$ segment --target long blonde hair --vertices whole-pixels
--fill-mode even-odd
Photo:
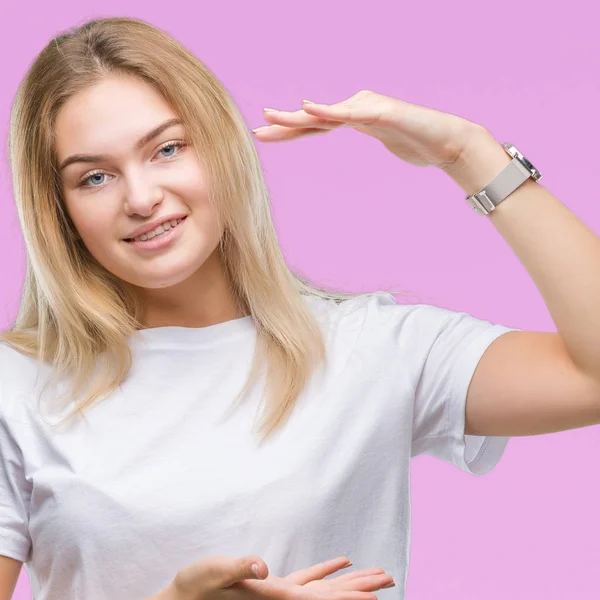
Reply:
[[[85,388],[84,401],[74,402],[78,413],[118,387],[127,375],[133,361],[127,337],[142,326],[140,301],[125,283],[100,265],[84,246],[66,210],[60,189],[54,140],[54,125],[57,112],[71,97],[107,76],[136,76],[160,92],[182,120],[191,144],[202,158],[211,197],[225,231],[219,246],[233,296],[248,311],[257,327],[257,344],[249,376],[236,401],[257,382],[261,366],[266,364],[265,388],[267,399],[260,434],[263,442],[285,422],[316,367],[326,363],[326,349],[321,329],[302,296],[310,295],[340,302],[346,299],[378,293],[352,294],[316,287],[287,267],[279,246],[270,212],[268,194],[253,139],[235,104],[215,76],[188,50],[165,33],[143,21],[126,18],[107,18],[90,21],[57,36],[41,51],[19,86],[11,112],[9,147],[15,199],[27,253],[27,270],[20,307],[12,330],[0,334],[0,340],[25,355],[50,364],[55,375],[70,374],[71,399],[77,399]],[[90,378],[102,362],[98,378]]]

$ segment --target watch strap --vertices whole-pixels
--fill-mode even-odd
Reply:
[[[501,202],[530,177],[532,176],[531,171],[524,166],[519,159],[515,157],[499,174],[493,181],[480,191],[466,198],[467,202],[476,212],[486,215],[495,209],[497,205]]]

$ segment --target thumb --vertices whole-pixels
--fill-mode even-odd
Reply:
[[[228,587],[244,579],[265,579],[268,575],[268,568],[265,562],[257,556],[253,555],[248,555],[232,561],[232,567],[225,575],[222,587]]]

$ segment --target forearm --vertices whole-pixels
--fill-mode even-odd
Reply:
[[[543,298],[560,335],[574,363],[583,371],[595,378],[600,378],[600,238],[540,184],[529,179],[493,210],[487,217],[510,246],[531,277]],[[459,161],[445,171],[468,195],[479,191],[493,179],[512,159],[487,130],[476,127]]]

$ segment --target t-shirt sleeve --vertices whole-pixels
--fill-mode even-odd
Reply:
[[[411,307],[406,323],[417,347],[418,367],[418,377],[415,388],[411,456],[427,454],[445,461],[473,475],[482,475],[490,471],[500,459],[508,442],[508,437],[464,435],[467,391],[476,368],[483,354],[493,341],[506,332],[520,330],[477,318],[465,312],[458,312],[427,304],[418,304]]]
[[[27,561],[31,546],[31,541],[28,530],[29,514],[29,505],[31,490],[24,473],[22,454],[12,435],[0,409],[0,555],[7,556],[23,562]],[[0,389],[0,403],[2,400],[2,394]]]
[[[455,311],[428,304],[397,304],[392,293],[376,292],[369,305],[373,310],[373,331],[379,331],[394,359],[393,369],[400,367],[408,376],[413,389],[411,457],[425,454],[441,459],[473,475],[482,475],[490,471],[500,459],[508,442],[507,437],[465,435],[465,417],[467,392],[475,370],[486,349],[502,334],[519,329],[476,318],[468,313]]]

